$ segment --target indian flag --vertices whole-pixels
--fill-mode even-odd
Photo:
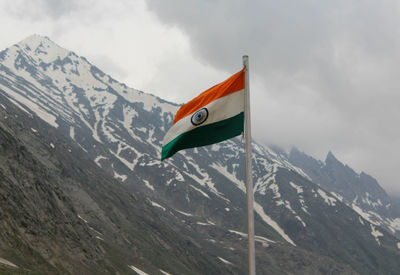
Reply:
[[[162,153],[161,160],[165,159],[172,156],[178,151],[184,149],[214,144],[241,134],[244,128],[244,107],[245,69],[243,69],[226,80],[212,87],[182,106],[175,115],[173,125],[167,133],[163,141]]]

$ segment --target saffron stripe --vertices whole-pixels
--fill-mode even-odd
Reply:
[[[215,100],[222,97],[226,96],[239,90],[243,90],[245,85],[245,76],[244,69],[243,69],[224,81],[212,87],[201,94],[195,98],[183,105],[177,112],[175,116],[173,124],[185,117],[200,109]]]
[[[241,113],[233,117],[214,123],[202,126],[197,127],[190,131],[184,133],[180,135],[171,141],[162,148],[162,153],[161,160],[165,159],[173,155],[178,151],[183,149],[214,144],[241,134],[243,132],[244,124],[244,112]]]

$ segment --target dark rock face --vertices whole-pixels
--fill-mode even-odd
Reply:
[[[89,263],[94,263],[99,259],[101,250],[89,229],[78,217],[70,198],[60,189],[63,183],[58,175],[54,174],[30,152],[29,148],[16,137],[14,132],[6,125],[0,122],[0,176],[1,180],[0,197],[0,214],[1,250],[3,254],[17,263],[23,262],[26,269],[37,269],[47,273],[79,271],[88,272],[92,269],[98,270],[95,265],[90,264],[86,267],[79,262],[83,261]],[[79,269],[74,268],[77,264],[81,265]]]
[[[4,232],[15,232],[26,248],[16,251],[17,244],[0,234],[0,256],[26,269],[48,273],[121,274],[129,273],[132,265],[150,274],[160,274],[164,271],[173,274],[247,274],[246,215],[242,144],[239,137],[215,145],[186,150],[163,162],[159,161],[162,140],[172,121],[178,105],[127,87],[119,83],[81,57],[56,45],[47,38],[33,36],[0,53],[0,124],[4,140],[0,165],[0,172],[4,174],[1,190],[9,203],[4,209]],[[255,218],[257,261],[257,274],[396,274],[399,258],[398,239],[381,227],[390,225],[357,213],[353,210],[378,211],[377,193],[382,204],[386,203],[379,185],[367,175],[358,175],[350,168],[342,164],[330,153],[324,163],[294,150],[288,157],[284,152],[253,143],[253,176],[255,195]],[[361,202],[369,200],[374,208],[362,208]],[[353,200],[361,191],[370,196]],[[348,194],[339,191],[348,188]],[[359,187],[347,188],[357,183]]]

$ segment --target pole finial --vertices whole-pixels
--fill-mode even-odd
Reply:
[[[248,68],[248,58],[249,60],[248,55],[243,55],[242,59],[243,61],[243,65],[245,68],[246,71]]]

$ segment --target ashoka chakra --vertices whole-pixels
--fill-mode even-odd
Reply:
[[[203,123],[207,120],[208,116],[208,112],[207,108],[202,108],[194,113],[191,118],[191,123],[196,126],[197,126]]]

